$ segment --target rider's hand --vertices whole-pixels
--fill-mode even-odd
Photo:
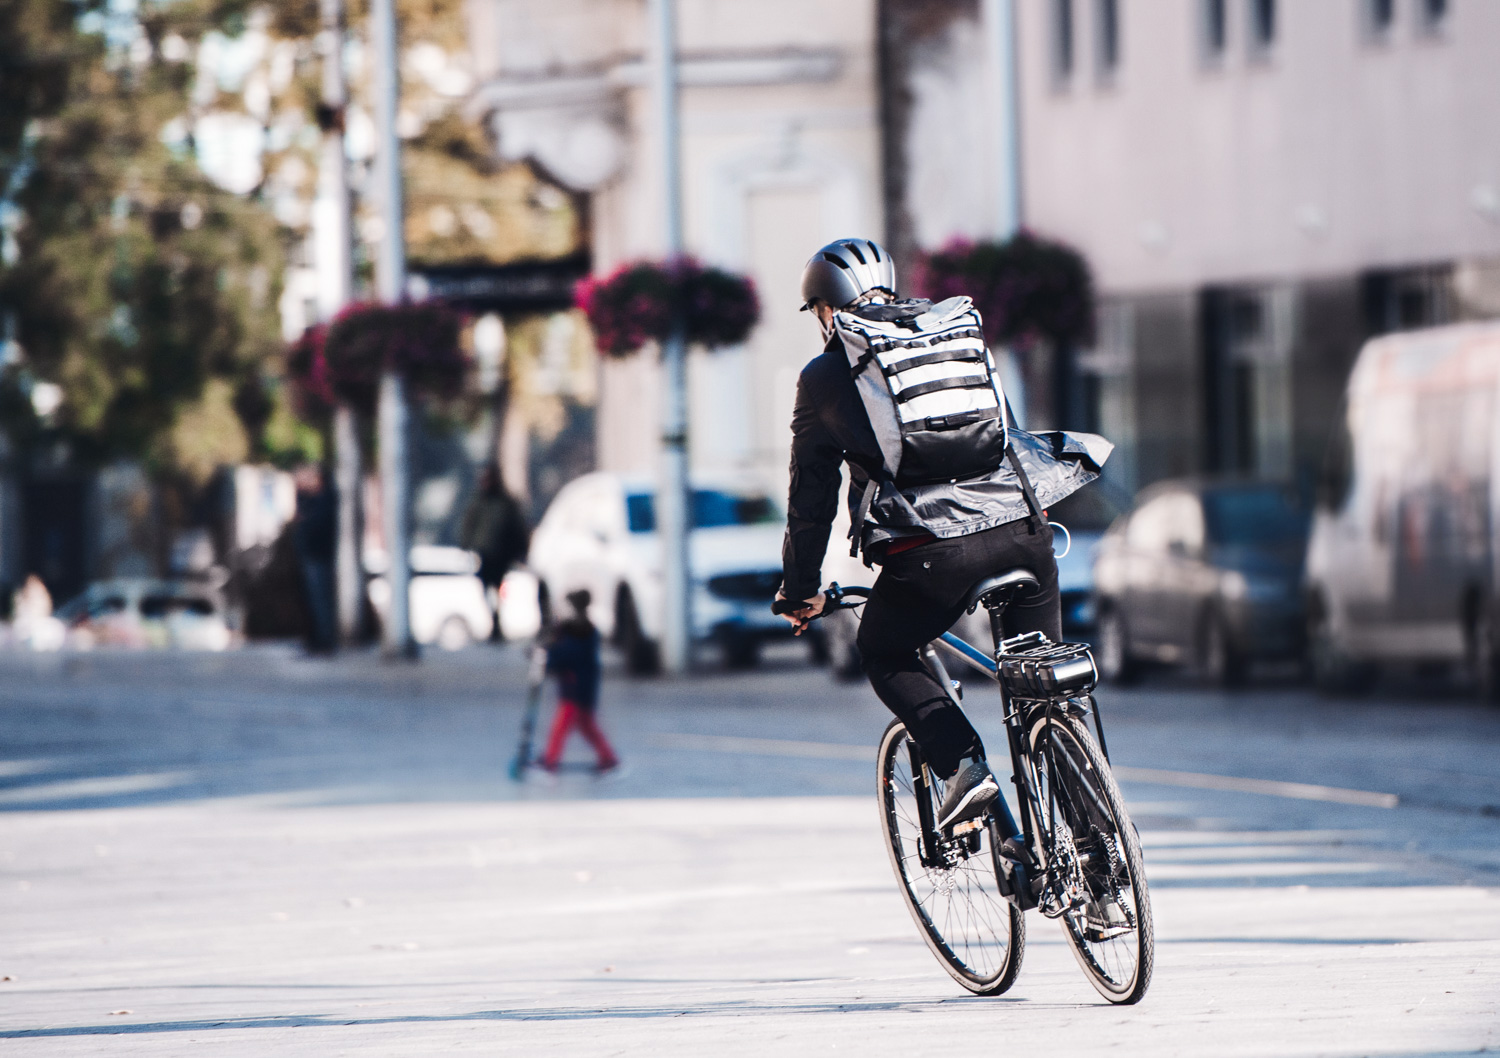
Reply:
[[[794,635],[800,636],[802,632],[812,620],[822,613],[826,602],[826,595],[821,591],[811,599],[800,609],[780,615],[794,626]],[[777,598],[785,600],[786,595],[778,589]]]

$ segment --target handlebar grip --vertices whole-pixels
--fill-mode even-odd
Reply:
[[[774,615],[785,615],[804,608],[808,603],[792,599],[778,598],[773,601],[771,609]]]

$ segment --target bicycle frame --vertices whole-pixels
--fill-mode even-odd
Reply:
[[[1009,651],[1045,641],[1040,632],[1004,639],[1001,625],[1004,603],[988,608],[996,647],[993,658],[949,631],[924,649],[922,654],[955,703],[962,707],[946,668],[932,646],[939,645],[993,677],[1001,694],[1002,710],[1012,765],[1011,781],[1016,791],[1020,820],[1018,829],[1015,818],[1008,819],[1012,830],[1018,830],[1029,862],[1018,863],[996,854],[997,877],[1003,894],[1024,911],[1038,905],[1047,874],[1036,870],[1043,865],[1035,859],[1040,840],[1035,831],[1036,822],[1046,818],[1048,831],[1047,852],[1050,861],[1056,827],[1051,800],[1044,807],[1037,781],[1027,768],[1036,766],[1024,751],[1024,722],[1037,711],[1031,708],[1025,718],[1002,678],[1000,664]],[[1001,819],[991,817],[992,847],[998,850],[1003,839],[1017,835],[1001,833]],[[1092,710],[1102,752],[1108,757],[1099,711],[1095,702]],[[942,839],[923,818],[924,839],[930,842]],[[1046,740],[1048,774],[1055,774],[1055,763],[1051,758],[1051,739]],[[1050,700],[1042,706],[1049,721],[1058,703]],[[1009,809],[1002,800],[1002,811],[1009,817]]]
[[[1023,745],[1025,718],[1014,702],[999,667],[1010,651],[1047,642],[1043,633],[1035,632],[1005,639],[1001,622],[1007,600],[987,604],[995,646],[993,657],[949,631],[923,648],[920,655],[956,706],[962,709],[962,701],[935,646],[943,647],[994,679],[1000,692],[1012,767],[1011,781],[1015,788],[1020,815],[1019,826],[1013,817],[1007,820],[1023,840],[1027,862],[1021,864],[995,852],[997,875],[1002,893],[1023,911],[1038,906],[1045,877],[1035,851],[1039,846],[1034,822],[1048,818],[1049,828],[1055,831],[1051,808],[1042,804],[1038,784],[1027,770],[1029,760]],[[933,781],[926,763],[914,741],[909,748],[922,837],[920,859],[925,867],[940,867],[948,865],[940,850],[963,837],[972,851],[977,851],[977,824],[962,824],[948,837],[937,830],[929,794]],[[828,590],[830,607],[824,611],[861,606],[870,589],[832,585]],[[1002,834],[1001,820],[990,814],[992,849],[999,850],[1002,841],[1017,834]],[[1109,758],[1096,702],[1092,709],[1101,751]],[[1047,745],[1049,774],[1055,774],[1049,738]],[[1049,700],[1043,706],[1049,719],[1057,702]],[[1010,817],[1009,807],[1001,797],[1001,812]],[[1046,853],[1052,853],[1050,836]]]

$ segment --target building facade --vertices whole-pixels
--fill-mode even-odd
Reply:
[[[1500,7],[1485,0],[1151,0],[1019,0],[1025,222],[1080,247],[1093,266],[1100,295],[1100,342],[1080,363],[1094,398],[1087,422],[1122,442],[1127,485],[1199,471],[1237,472],[1307,481],[1316,471],[1352,360],[1364,340],[1375,333],[1500,313],[1500,126],[1493,121],[1492,102],[1500,93]]]
[[[1389,330],[1500,313],[1500,129],[1488,112],[1500,92],[1500,5],[1484,0],[1013,0],[1020,172],[1006,173],[997,135],[995,0],[679,1],[684,203],[688,248],[703,259],[751,274],[761,293],[765,319],[745,348],[692,358],[691,446],[697,471],[754,471],[775,488],[784,469],[794,378],[817,344],[796,303],[797,275],[810,249],[840,234],[883,234],[902,260],[954,238],[993,236],[1003,187],[1018,175],[1023,225],[1076,246],[1092,264],[1100,300],[1096,347],[1068,352],[1074,400],[1030,403],[1030,426],[1096,429],[1120,444],[1109,473],[1129,489],[1180,473],[1231,472],[1306,481],[1315,473],[1350,364],[1365,338]],[[662,228],[657,141],[648,82],[645,0],[477,0],[471,8],[477,89],[472,105],[489,118],[502,155],[531,158],[566,186],[589,193],[594,271],[661,252]],[[652,354],[602,366],[597,448],[601,467],[649,474],[655,466],[658,376]]]
[[[798,310],[799,270],[813,248],[842,234],[883,232],[880,168],[880,128],[875,66],[875,6],[870,0],[768,1],[682,0],[677,4],[685,238],[689,253],[754,278],[761,299],[763,319],[746,346],[689,356],[690,447],[695,474],[751,476],[774,488],[783,481],[796,374],[818,347],[816,330]],[[488,118],[502,156],[530,159],[568,188],[588,192],[594,271],[603,275],[629,260],[661,257],[665,239],[659,139],[648,75],[647,9],[643,0],[479,0],[472,7],[474,66],[481,82],[471,106]],[[644,475],[655,472],[660,416],[660,377],[654,349],[602,365],[597,427],[599,468]]]

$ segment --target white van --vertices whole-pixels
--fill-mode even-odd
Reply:
[[[1306,563],[1310,654],[1315,681],[1329,690],[1369,681],[1379,663],[1463,662],[1487,698],[1497,695],[1497,531],[1500,527],[1500,489],[1493,487],[1500,470],[1500,324],[1466,324],[1375,338],[1363,348],[1350,377],[1341,420],[1331,442],[1319,490]]]

